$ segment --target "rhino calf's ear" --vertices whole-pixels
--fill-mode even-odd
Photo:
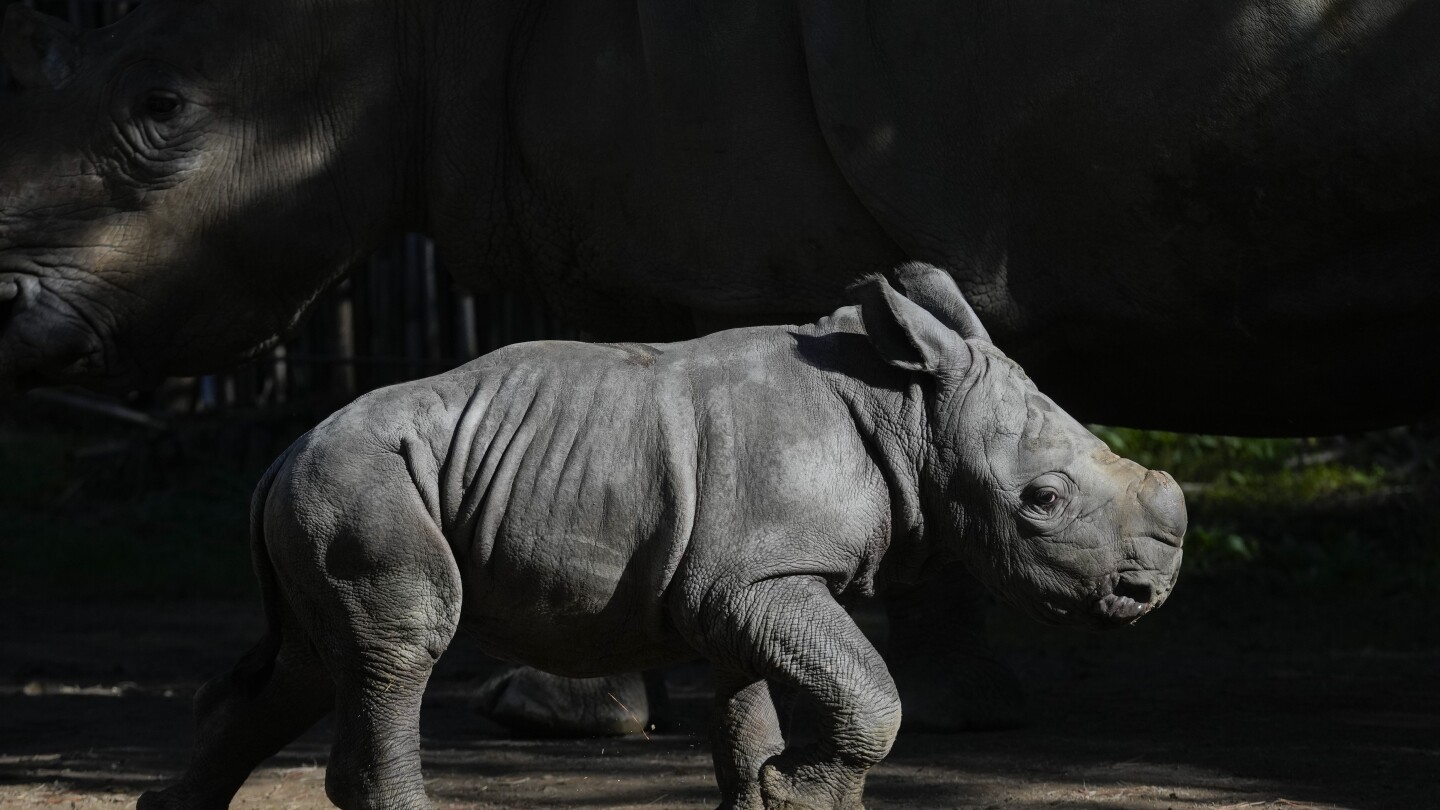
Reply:
[[[949,273],[943,269],[921,262],[911,262],[897,268],[895,272],[898,287],[910,299],[924,308],[966,340],[981,340],[993,343],[987,331]]]
[[[23,89],[52,89],[60,87],[73,75],[79,52],[78,44],[79,34],[72,26],[62,20],[41,14],[23,5],[13,4],[7,8],[0,30],[0,54],[9,73]]]
[[[969,355],[958,335],[922,307],[896,292],[882,276],[867,276],[849,288],[849,298],[859,305],[862,320],[870,340],[885,361],[905,370],[934,374],[945,372],[960,373],[960,363],[968,361]]]

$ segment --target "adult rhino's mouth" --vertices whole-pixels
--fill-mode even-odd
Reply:
[[[0,392],[17,390],[84,377],[92,377],[104,367],[103,342],[86,319],[52,292],[46,290],[35,276],[18,275],[0,275]]]

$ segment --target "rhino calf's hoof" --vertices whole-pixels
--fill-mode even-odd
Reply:
[[[136,805],[137,810],[226,810],[229,804],[227,800],[205,802],[191,794],[187,795],[178,788],[173,787],[164,790],[143,792]]]

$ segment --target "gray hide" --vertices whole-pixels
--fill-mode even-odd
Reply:
[[[488,651],[556,673],[583,677],[703,655],[716,666],[719,689],[713,754],[724,808],[859,808],[866,770],[886,756],[901,722],[901,705],[885,665],[845,612],[848,601],[960,559],[1002,598],[1045,621],[1101,627],[1127,625],[1166,600],[1177,576],[1186,521],[1183,497],[1172,478],[1119,457],[1036,389],[1020,368],[974,331],[974,318],[943,271],[910,267],[900,276],[928,310],[873,276],[852,289],[858,303],[806,327],[754,327],[668,345],[539,342],[508,347],[449,373],[364,396],[314,429],[272,467],[256,493],[254,547],[270,624],[268,637],[228,676],[209,683],[197,699],[198,741],[194,765],[178,785],[142,799],[142,809],[223,806],[256,764],[334,707],[337,721],[326,791],[340,807],[426,808],[418,749],[418,708],[430,669],[463,621]],[[818,744],[786,748],[768,689],[796,690],[820,717]]]

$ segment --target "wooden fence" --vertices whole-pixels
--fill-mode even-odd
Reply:
[[[347,278],[317,301],[296,332],[260,359],[223,374],[171,382],[166,386],[168,410],[215,410],[278,406],[329,407],[376,387],[441,371],[505,344],[543,338],[576,336],[576,331],[554,320],[533,302],[516,295],[476,295],[456,287],[436,260],[430,240],[415,234],[403,236],[353,269]],[[134,0],[25,0],[25,4],[85,27],[107,26],[140,4]]]
[[[347,278],[317,301],[296,332],[262,358],[230,372],[186,382],[191,392],[190,408],[205,409],[293,404],[328,407],[376,387],[441,372],[508,343],[546,338],[577,337],[577,332],[552,319],[539,306],[520,296],[503,294],[477,295],[455,286],[447,272],[436,263],[432,243],[421,235],[402,236],[351,271]]]

